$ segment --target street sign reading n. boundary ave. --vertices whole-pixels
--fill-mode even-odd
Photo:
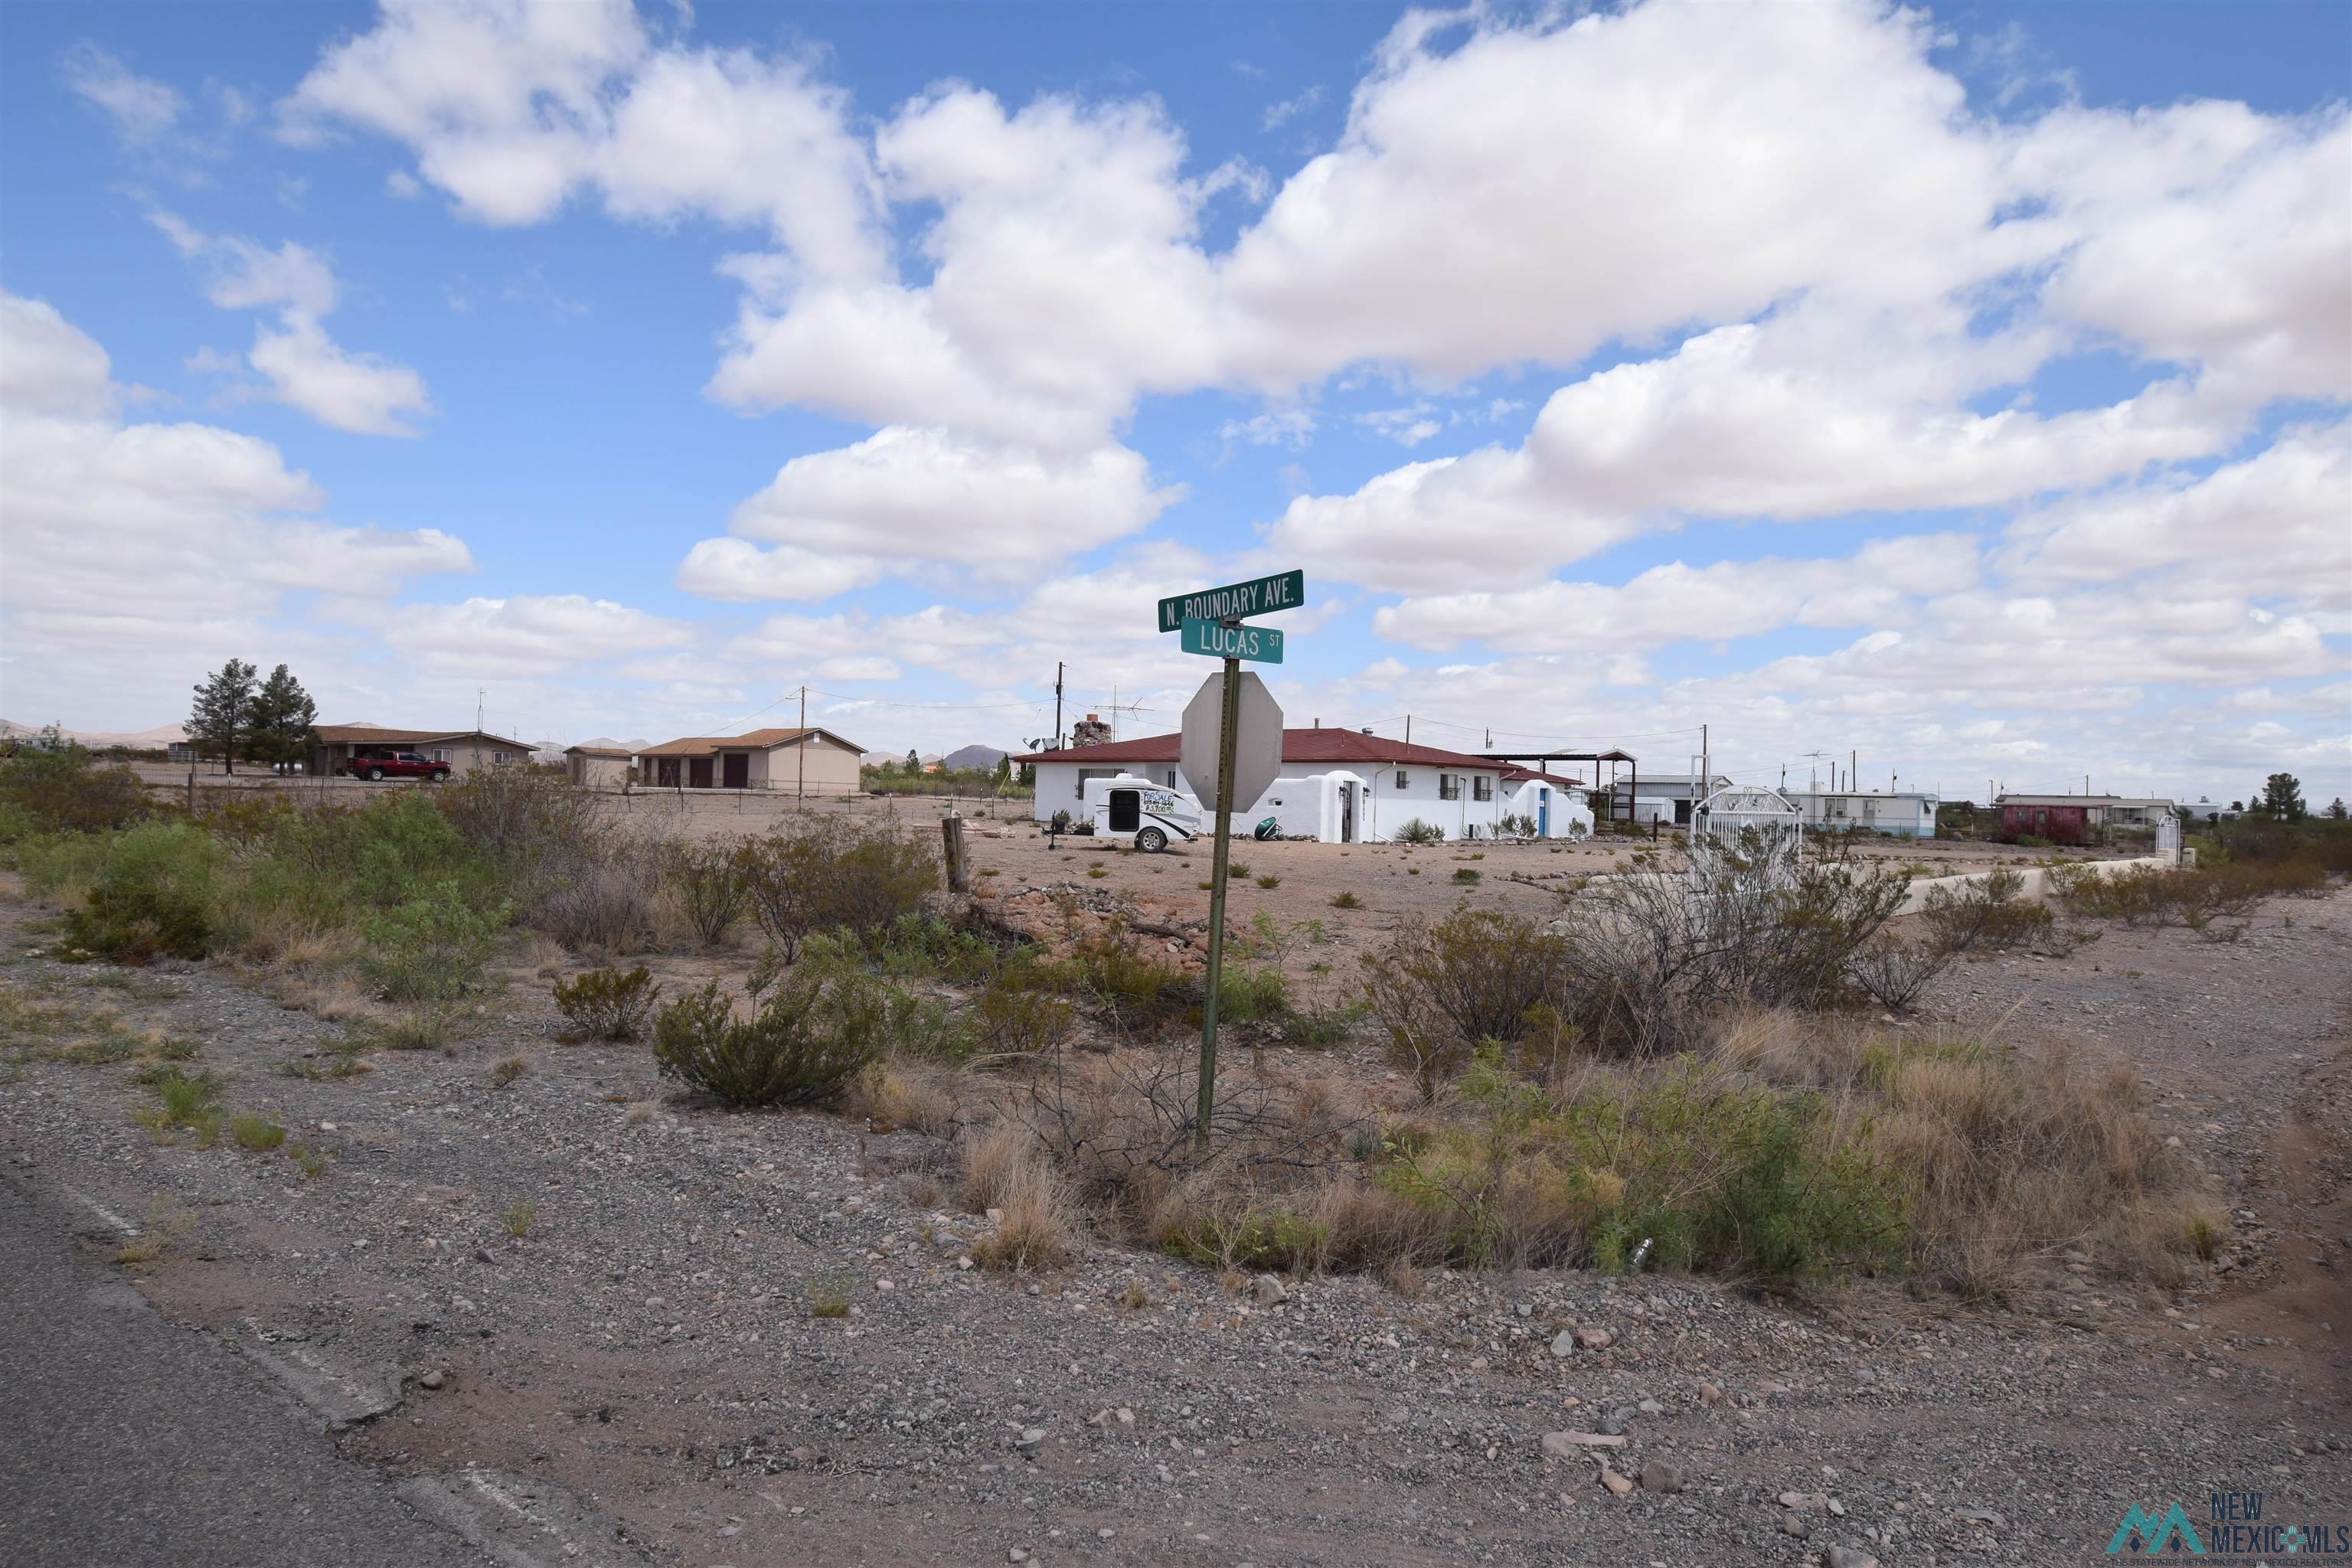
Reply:
[[[1181,623],[1181,647],[1186,653],[1272,663],[1283,662],[1284,634],[1279,629],[1244,625],[1230,625],[1215,620],[1187,618]]]
[[[1248,617],[1304,606],[1304,572],[1295,570],[1255,580],[1164,598],[1159,601],[1159,630],[1163,633],[1179,630],[1187,619],[1224,620]]]

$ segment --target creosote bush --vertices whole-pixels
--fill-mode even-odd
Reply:
[[[763,1001],[755,996],[751,1016],[740,1019],[716,982],[660,1008],[655,1022],[653,1052],[660,1072],[744,1109],[832,1098],[881,1053],[889,1022],[887,1000],[871,978],[847,968],[831,967],[821,973],[797,969]]]
[[[867,941],[877,939],[902,917],[917,912],[925,895],[940,886],[939,853],[929,841],[909,836],[894,826],[870,828],[837,817],[804,816],[764,839],[746,841],[735,850],[735,864],[759,924],[789,961],[796,956],[801,942],[813,934],[844,930]]]
[[[640,964],[625,972],[610,965],[588,971],[569,981],[560,981],[552,987],[552,998],[578,1037],[624,1042],[639,1037],[661,991],[647,965]]]
[[[668,851],[664,872],[697,940],[707,949],[721,944],[750,907],[750,892],[735,849],[712,846],[677,845]]]

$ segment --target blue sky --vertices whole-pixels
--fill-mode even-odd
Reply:
[[[1761,782],[1817,749],[1952,794],[2079,785],[2234,797],[2284,767],[2321,798],[2352,792],[2352,12],[2335,5],[1513,8],[617,5],[12,6],[0,11],[0,281],[7,304],[0,480],[0,714],[124,731],[180,719],[188,684],[227,656],[294,665],[331,720],[443,724],[471,711],[533,738],[664,737],[775,721],[804,680],[827,722],[879,751],[1014,743],[1049,731],[1057,659],[1076,712],[1119,704],[1123,734],[1165,728],[1206,668],[1150,630],[1153,596],[1297,564],[1311,586],[1273,686],[1290,715],[1465,743],[1617,743],[1678,767],[1706,722],[1719,759]]]

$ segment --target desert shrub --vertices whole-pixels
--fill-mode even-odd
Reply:
[[[647,965],[640,964],[625,972],[610,965],[590,970],[568,981],[559,981],[552,988],[553,1001],[579,1037],[620,1042],[638,1037],[661,992]]]
[[[1870,996],[1890,1009],[1908,1011],[1929,983],[1950,963],[1951,952],[1934,942],[1909,944],[1884,931],[1854,951],[1849,962],[1849,973]]]
[[[1026,1055],[1049,1050],[1066,1039],[1076,1020],[1076,1011],[1066,1000],[1045,990],[1003,976],[986,985],[974,996],[971,1010],[972,1026],[982,1049],[998,1055]]]
[[[1136,941],[1118,921],[1075,940],[1065,957],[1037,962],[1028,972],[1035,984],[1090,997],[1123,1022],[1147,1022],[1169,1016],[1198,994],[1186,982],[1181,967],[1161,952]]]
[[[747,841],[735,851],[735,863],[760,925],[790,960],[811,934],[845,930],[873,941],[903,916],[917,912],[925,895],[939,886],[938,853],[927,841],[912,837],[896,827],[865,828],[839,818],[808,816],[762,840]]]
[[[1427,1095],[1460,1069],[1480,1041],[1517,1041],[1531,1028],[1533,1010],[1557,1002],[1569,945],[1539,919],[1498,910],[1463,909],[1434,923],[1414,918],[1401,924],[1386,951],[1364,959],[1364,994],[1370,1008],[1390,1035],[1392,1055]]]
[[[42,831],[74,834],[106,832],[127,827],[151,813],[146,793],[136,774],[127,765],[100,766],[86,747],[62,739],[52,726],[31,742],[24,743],[0,763],[0,844],[15,843]]]
[[[1414,816],[1407,821],[1389,836],[1391,841],[1409,845],[1430,845],[1444,841],[1445,835],[1443,827]]]
[[[716,982],[661,1008],[655,1021],[653,1055],[661,1072],[743,1108],[817,1100],[832,1097],[881,1052],[888,1023],[887,1001],[873,981],[853,970],[835,967],[823,973],[793,973],[741,1020]]]
[[[551,842],[533,858],[521,890],[523,923],[548,934],[573,952],[588,950],[633,952],[648,945],[655,924],[655,901],[661,883],[661,849],[652,842],[607,832],[583,843]]]
[[[434,793],[429,799],[467,844],[509,872],[525,872],[553,849],[576,849],[593,843],[600,837],[595,794],[573,786],[562,775],[523,767],[474,768],[457,784]]]
[[[2024,877],[2013,869],[2000,868],[1957,890],[1945,886],[1929,889],[1919,915],[1928,932],[1927,946],[1948,956],[1963,953],[1980,943],[1994,950],[2007,950],[2047,935],[2055,919],[2046,906],[2020,901]]]
[[[953,924],[927,912],[918,911],[900,915],[866,944],[881,972],[898,978],[938,977],[961,984],[982,984],[1034,955],[1026,943],[1006,943],[987,931]]]
[[[184,823],[147,822],[109,837],[81,904],[65,911],[68,945],[115,962],[140,963],[163,955],[193,960],[205,955],[219,936],[215,901],[223,869],[220,850],[208,835]]]
[[[1220,974],[1218,1012],[1221,1021],[1229,1023],[1277,1022],[1290,1016],[1291,1005],[1286,979],[1279,967],[1224,964]]]
[[[469,906],[461,888],[446,883],[438,890],[363,916],[360,926],[363,945],[358,962],[359,971],[379,996],[398,1003],[446,1004],[480,987],[483,968],[504,940],[506,922],[502,908],[485,912]]]
[[[1465,867],[1454,869],[1451,879],[1457,883],[1474,884],[1481,880],[1481,872],[1475,868]]]
[[[853,1081],[851,1108],[877,1123],[909,1127],[936,1137],[952,1132],[958,1122],[958,1108],[955,1096],[946,1085],[946,1074],[885,1059],[871,1065]]]
[[[1605,1055],[1640,1057],[1695,1048],[1706,1039],[1712,1018],[1738,1006],[1834,1008],[1856,995],[1855,957],[1885,926],[1904,902],[1909,878],[1832,860],[1779,866],[1744,844],[1708,862],[1696,884],[1671,873],[1639,873],[1616,878],[1587,893],[1577,920],[1559,923],[1567,960],[1556,1005],[1587,1046]]]
[[[681,845],[669,851],[665,873],[698,942],[707,948],[720,944],[749,908],[749,892],[733,850],[723,847]]]
[[[1350,910],[1361,907],[1361,900],[1353,891],[1343,891],[1332,898],[1329,901],[1331,907],[1343,910]]]
[[[287,1130],[273,1114],[246,1112],[232,1116],[229,1120],[230,1131],[238,1146],[249,1152],[269,1152],[279,1148],[286,1141]]]

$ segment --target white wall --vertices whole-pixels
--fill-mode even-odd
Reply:
[[[1594,816],[1585,791],[1570,790],[1538,780],[1529,780],[1511,788],[1503,807],[1504,814],[1521,816],[1544,824],[1548,838],[1573,838],[1590,836],[1594,826]],[[1542,795],[1547,791],[1550,796],[1549,812],[1542,808]]]

